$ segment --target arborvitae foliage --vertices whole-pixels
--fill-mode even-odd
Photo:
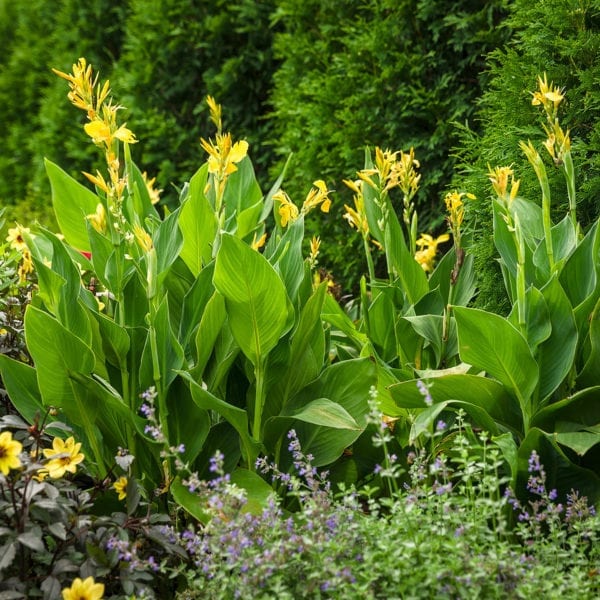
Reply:
[[[47,85],[49,73],[45,73],[47,61],[47,30],[53,28],[56,18],[55,9],[43,0],[34,0],[24,3],[2,2],[0,6],[0,28],[2,32],[2,42],[0,81],[0,205],[14,204],[25,197],[30,174],[32,155],[28,140],[36,128],[35,121],[41,101],[41,92]]]
[[[521,180],[520,195],[538,203],[541,196],[539,186],[533,170],[519,148],[519,141],[531,139],[545,160],[553,196],[555,211],[564,216],[567,197],[564,179],[542,146],[545,136],[542,129],[543,117],[539,108],[531,104],[532,92],[537,88],[537,76],[546,73],[548,81],[565,89],[566,101],[562,103],[560,117],[563,127],[571,130],[578,187],[578,217],[584,226],[594,220],[600,212],[600,153],[600,0],[564,0],[560,2],[531,2],[527,0],[515,0],[505,25],[513,30],[513,37],[507,46],[492,53],[489,60],[489,86],[483,95],[475,119],[470,123],[481,130],[480,136],[468,129],[464,130],[458,154],[461,166],[454,183],[476,194],[479,199],[471,205],[474,228],[472,249],[480,276],[480,293],[477,304],[491,310],[501,310],[507,306],[501,274],[493,259],[495,253],[491,233],[491,189],[487,177],[488,167],[512,165],[517,179]]]
[[[278,0],[275,20],[285,29],[275,39],[276,56],[283,62],[276,74],[273,100],[275,111],[275,143],[281,157],[295,153],[287,182],[287,192],[300,201],[314,179],[322,178],[339,192],[328,220],[316,227],[312,218],[307,225],[320,232],[323,239],[321,263],[334,269],[336,275],[356,280],[356,259],[336,243],[346,246],[349,232],[342,220],[343,204],[351,202],[351,195],[342,183],[343,178],[355,178],[355,172],[363,166],[365,146],[408,150],[412,145],[421,164],[422,180],[417,200],[423,227],[434,227],[442,222],[441,194],[451,180],[454,162],[448,151],[457,142],[453,122],[470,118],[481,84],[479,74],[484,65],[484,55],[503,41],[503,32],[496,27],[504,12],[504,1],[473,2],[469,0],[446,0],[434,3],[428,0],[355,0],[341,3],[334,0]]]
[[[267,110],[266,103],[274,67],[271,50],[271,31],[268,27],[273,1],[255,2],[248,0],[234,2],[222,0],[131,0],[131,13],[127,20],[124,52],[115,69],[115,90],[122,103],[128,107],[128,122],[142,143],[132,149],[137,162],[155,176],[167,199],[177,198],[172,185],[181,183],[191,176],[204,159],[199,139],[214,134],[214,127],[209,122],[206,95],[212,95],[223,107],[225,126],[238,138],[246,138],[251,145],[250,152],[268,137],[267,124],[261,117]],[[266,156],[262,149],[256,155]]]
[[[0,120],[5,126],[0,129],[2,148],[0,155],[0,204],[16,205],[8,219],[8,223],[15,219],[25,222],[36,218],[45,224],[52,224],[48,185],[43,159],[48,158],[74,174],[84,169],[90,171],[90,163],[97,154],[91,144],[86,147],[81,142],[87,138],[81,129],[80,117],[66,98],[67,90],[65,82],[52,73],[52,67],[69,72],[71,65],[82,55],[105,75],[119,52],[120,33],[123,11],[110,0],[98,0],[83,3],[78,0],[64,0],[57,4],[39,0],[13,5],[7,1],[4,11],[0,11],[0,19],[6,19],[10,34],[0,78]]]

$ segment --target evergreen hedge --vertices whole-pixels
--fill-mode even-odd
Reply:
[[[473,240],[471,249],[480,278],[480,292],[478,303],[481,307],[500,312],[508,308],[500,271],[493,259],[495,252],[491,231],[491,198],[493,193],[487,177],[488,167],[512,165],[517,179],[521,180],[519,194],[527,199],[539,198],[539,186],[532,168],[519,148],[518,141],[531,139],[544,159],[552,189],[563,190],[553,196],[555,210],[564,216],[567,198],[563,176],[542,146],[544,135],[539,125],[544,118],[538,107],[532,105],[532,92],[537,88],[537,77],[545,72],[548,80],[565,89],[566,100],[561,106],[560,118],[564,128],[571,129],[572,148],[577,177],[578,216],[584,225],[593,222],[600,213],[600,169],[600,0],[566,0],[559,2],[530,2],[526,0],[515,0],[505,24],[513,33],[509,44],[490,53],[487,70],[488,84],[479,102],[476,117],[470,125],[480,130],[479,135],[470,128],[463,128],[458,152],[459,170],[454,181],[455,185],[473,192],[479,198],[472,206]]]

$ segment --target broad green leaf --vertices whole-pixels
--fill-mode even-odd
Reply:
[[[525,242],[530,250],[533,251],[544,234],[542,223],[542,210],[540,206],[531,201],[517,196],[510,204],[510,212],[513,218],[517,215],[521,227]]]
[[[280,275],[285,285],[289,297],[295,304],[298,291],[304,277],[304,261],[302,253],[302,245],[304,237],[304,219],[302,215],[293,222],[289,224],[272,254],[269,255],[265,250],[265,256]]]
[[[274,492],[270,485],[255,472],[241,468],[237,468],[230,475],[230,482],[246,491],[246,503],[241,511],[256,515],[261,514]],[[170,490],[175,501],[190,514],[202,523],[207,524],[211,519],[211,515],[207,510],[207,500],[203,498],[196,492],[191,492],[185,484],[181,476],[177,476],[171,484]]]
[[[212,279],[214,271],[214,263],[203,269],[189,288],[183,300],[182,311],[179,329],[179,338],[184,348],[188,345],[189,342],[195,334],[208,302],[214,293],[214,288],[212,284]]]
[[[50,181],[52,192],[52,202],[59,227],[67,242],[79,250],[90,251],[90,246],[87,231],[86,215],[94,213],[100,200],[94,193],[79,183],[54,163],[45,158],[46,170]]]
[[[367,305],[363,300],[363,307],[366,308],[365,315],[365,319],[369,340],[373,343],[382,359],[387,362],[393,361],[396,356],[397,346],[395,332],[394,328],[390,327],[390,323],[395,321],[395,308],[389,296],[383,293],[378,293],[373,289],[373,301]]]
[[[140,170],[137,166],[131,159],[131,150],[129,145],[125,143],[125,158],[128,180],[132,193],[127,199],[127,207],[129,214],[130,222],[134,222],[134,214],[143,222],[147,217],[154,218],[158,218],[159,216],[152,203],[145,180]]]
[[[176,503],[201,523],[208,523],[210,520],[210,515],[207,511],[207,505],[206,501],[200,497],[196,491],[192,492],[187,485],[183,483],[184,479],[178,474],[171,483],[169,490]]]
[[[512,482],[516,481],[518,469],[518,447],[516,443],[514,435],[508,432],[497,436],[493,436],[492,440],[500,449],[504,458],[510,469],[511,477]]]
[[[533,354],[541,343],[549,338],[552,332],[552,326],[547,305],[543,295],[536,287],[529,287],[526,291],[526,306],[525,325],[526,329],[525,336]],[[511,312],[508,318],[515,328],[519,329],[518,316],[518,307],[515,303]]]
[[[175,379],[177,370],[181,369],[184,363],[184,351],[172,330],[169,313],[168,297],[164,297],[155,313],[150,319],[149,323],[150,327],[142,359],[142,364],[140,368],[140,381],[147,384],[143,387],[148,387],[156,380],[154,368],[158,366],[161,383],[165,391]],[[152,345],[151,338],[152,334],[156,336],[157,357],[152,357]],[[153,365],[156,359],[157,364]]]
[[[248,464],[253,466],[261,447],[250,435],[249,430],[248,416],[246,411],[227,402],[215,396],[192,379],[192,378],[187,372],[181,372],[182,377],[189,383],[192,397],[197,406],[202,409],[215,411],[232,425],[238,434],[243,447],[246,460]]]
[[[578,424],[583,427],[589,427],[600,423],[600,385],[581,390],[571,396],[560,401],[549,404],[537,413],[532,420],[531,425],[550,433],[557,430],[557,423],[566,421]]]
[[[126,364],[127,356],[130,346],[130,338],[126,329],[121,327],[112,319],[102,313],[96,312],[94,316],[98,324],[102,342],[102,348],[108,362],[119,369],[126,370]]]
[[[536,428],[532,428],[519,447],[519,466],[517,480],[517,489],[525,489],[529,477],[528,462],[532,452],[536,451],[538,455],[546,473],[546,490],[557,489],[562,498],[573,490],[577,490],[581,496],[586,496],[591,505],[597,503],[600,498],[600,478],[597,472],[579,466],[570,460],[559,445],[553,434],[548,434]]]
[[[346,447],[350,446],[359,436],[366,425],[366,416],[368,412],[368,396],[371,387],[377,385],[375,363],[369,358],[344,361],[334,364],[324,370],[319,378],[300,391],[286,406],[286,414],[290,415],[300,411],[316,398],[326,398],[330,401],[339,404],[358,424],[359,430],[339,429],[296,420],[288,425],[287,419],[273,418],[265,422],[265,444],[269,444],[269,450],[273,450],[290,425],[297,431],[304,454],[311,453],[314,457],[313,465],[320,466],[331,463],[341,455]]]
[[[267,506],[269,499],[274,493],[273,488],[259,475],[253,471],[242,468],[236,468],[231,474],[231,482],[246,491],[246,503],[243,508],[243,512],[248,512],[255,515],[260,515]]]
[[[322,283],[314,292],[302,309],[297,326],[291,337],[291,343],[285,339],[281,341],[277,348],[284,344],[286,351],[283,363],[269,359],[267,370],[267,377],[273,382],[268,389],[267,394],[268,399],[263,410],[263,419],[279,414],[281,407],[287,403],[288,399],[320,374],[325,360],[325,335],[321,318],[321,312],[326,293],[326,283]]]
[[[600,442],[600,431],[595,431],[578,431],[558,433],[555,434],[555,438],[558,443],[569,448],[581,456],[585,455],[590,449]]]
[[[223,197],[223,204],[225,208],[226,221],[228,221],[233,217],[237,218],[245,209],[255,206],[262,198],[262,193],[256,179],[253,166],[251,160],[246,156],[241,162],[237,164],[237,170],[229,176]],[[227,227],[228,232],[233,233],[233,225],[231,228]]]
[[[308,423],[339,429],[362,430],[359,426],[356,421],[341,405],[326,398],[318,398],[311,401],[302,407],[291,412],[285,409],[281,413],[281,417],[290,417]]]
[[[218,224],[213,208],[204,193],[208,174],[206,163],[195,174],[190,181],[188,196],[184,201],[179,214],[179,225],[183,238],[183,245],[180,255],[194,275],[198,275],[204,266],[212,260],[213,244],[217,232]]]
[[[185,450],[181,456],[183,461],[191,464],[195,460],[202,449],[210,430],[211,422],[209,411],[198,406],[193,399],[189,388],[182,378],[178,377],[170,387],[167,398],[168,420],[168,429],[171,444],[177,446],[183,442]]]
[[[224,297],[231,330],[243,353],[256,365],[263,360],[289,327],[289,303],[284,284],[274,269],[264,257],[240,240],[229,234],[223,234],[217,257],[213,282],[215,286]]]
[[[195,340],[196,354],[196,364],[194,365],[193,372],[194,377],[201,379],[209,360],[220,332],[227,317],[224,300],[223,296],[215,291],[207,303],[198,327]]]
[[[256,233],[260,223],[259,220],[263,207],[263,203],[262,198],[251,206],[243,210],[237,214],[237,223],[236,234],[241,240],[253,233]],[[252,239],[247,240],[251,243]]]
[[[55,319],[48,314],[29,304],[26,310],[25,317],[25,333],[27,345],[36,366],[37,375],[40,392],[45,405],[62,407],[70,404],[73,394],[73,386],[69,376],[73,372],[90,374],[94,368],[95,358],[91,349],[79,338],[69,331]],[[96,407],[89,407],[95,411]]]
[[[216,392],[217,390],[224,395],[226,392],[227,381],[231,371],[232,367],[240,353],[240,349],[231,332],[227,319],[225,319],[223,325],[216,338],[212,352],[212,359],[209,363],[203,374],[204,380],[210,391]]]
[[[455,306],[453,310],[456,320],[461,360],[482,369],[502,383],[519,401],[523,410],[528,412],[530,399],[537,385],[539,377],[538,366],[532,355],[526,340],[510,322],[501,316],[481,310]]]
[[[589,347],[584,366],[578,376],[577,381],[578,386],[583,387],[588,387],[600,385],[600,301],[598,301],[590,317],[589,328]]]
[[[114,295],[118,295],[122,287],[122,282],[112,277],[107,279],[107,266],[109,258],[116,250],[110,239],[95,230],[88,221],[88,233],[91,251],[91,259],[94,270],[94,274],[107,289]]]
[[[435,404],[451,401],[457,401],[474,406],[486,411],[496,423],[515,432],[523,431],[522,417],[519,405],[502,384],[490,378],[475,375],[463,374],[446,374],[439,377],[432,377],[427,380],[429,393]],[[397,383],[388,388],[397,407],[397,413],[385,412],[390,416],[394,417],[402,415],[401,409],[427,408],[424,398],[417,386],[418,379]]]
[[[154,244],[157,256],[157,271],[159,278],[160,282],[164,274],[177,258],[182,247],[183,239],[181,232],[178,225],[179,208],[168,216],[165,220],[161,222],[153,237]]]
[[[578,245],[566,262],[560,274],[560,281],[573,307],[580,305],[597,289],[598,270],[600,266],[600,232],[597,221],[584,238]]]
[[[497,200],[493,200],[493,221],[494,243],[501,257],[501,263],[506,270],[506,275],[513,281],[516,276],[517,254],[514,237],[505,220],[505,211],[503,207]],[[510,285],[506,287],[510,292]]]
[[[87,345],[91,345],[91,330],[86,310],[81,306],[78,300],[80,295],[81,285],[81,277],[79,269],[73,261],[63,242],[50,232],[42,229],[40,234],[36,239],[40,241],[45,240],[50,243],[52,249],[51,268],[36,259],[36,267],[39,274],[46,273],[50,268],[54,274],[65,282],[56,290],[58,294],[54,308],[56,317],[66,328],[84,341]],[[45,280],[45,276],[37,276],[41,280]]]
[[[331,295],[326,294],[324,301],[322,313],[322,318],[334,328],[343,333],[346,338],[360,351],[369,340],[367,336],[358,330],[355,324],[344,311]]]
[[[548,308],[552,330],[550,337],[539,345],[537,352],[537,360],[539,367],[539,398],[542,403],[548,400],[553,393],[570,372],[574,361],[578,338],[577,328],[570,303],[557,278],[553,277],[542,290],[545,301]]]
[[[389,269],[393,275],[401,284],[402,290],[411,304],[416,304],[429,290],[429,285],[424,270],[411,254],[405,242],[401,227],[391,207],[385,232],[385,241],[384,245]]]
[[[27,422],[32,423],[37,414],[41,417],[45,412],[40,393],[35,369],[28,365],[19,361],[10,358],[3,354],[0,354],[0,372],[2,383],[8,393],[10,399],[12,404]]]

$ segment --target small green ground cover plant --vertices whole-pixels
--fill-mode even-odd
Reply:
[[[534,591],[593,598],[598,592],[597,516],[598,466],[593,461],[599,439],[597,395],[599,272],[597,226],[582,233],[576,219],[575,184],[568,137],[555,114],[564,93],[542,78],[534,99],[548,114],[546,150],[561,159],[570,192],[568,215],[556,226],[550,221],[548,188],[541,157],[531,144],[522,144],[542,187],[542,207],[519,197],[508,166],[489,173],[496,192],[494,234],[513,310],[507,318],[468,307],[477,289],[472,259],[462,247],[469,193],[451,191],[445,201],[453,247],[436,263],[437,251],[451,236],[421,234],[413,200],[420,178],[413,150],[366,152],[365,167],[346,183],[355,195],[345,219],[360,233],[369,268],[357,300],[342,307],[317,269],[320,239],[304,240],[304,221],[314,209],[328,213],[332,200],[326,182],[317,179],[299,205],[282,188],[283,174],[264,195],[255,178],[247,143],[222,130],[221,105],[207,98],[216,137],[200,141],[209,159],[180,190],[180,206],[160,214],[153,181],[133,163],[128,147],[138,139],[120,118],[107,81],[101,83],[83,58],[66,78],[71,102],[86,113],[85,132],[103,154],[107,171],[85,174],[94,192],[47,161],[59,234],[38,226],[11,228],[4,252],[2,276],[21,310],[10,335],[17,350],[0,354],[0,373],[11,403],[2,420],[0,438],[0,500],[4,503],[0,576],[3,596],[98,600],[103,597],[360,597],[529,597]],[[371,252],[381,252],[387,271],[382,278],[375,270]],[[568,571],[561,583],[550,577],[559,565]],[[401,196],[400,218],[392,201]]]
[[[285,473],[262,457],[256,467],[274,483],[274,490],[260,510],[250,509],[246,492],[234,484],[224,469],[224,455],[218,451],[210,460],[211,479],[187,473],[186,486],[201,499],[210,518],[204,525],[177,511],[170,515],[150,510],[129,485],[114,484],[108,493],[126,503],[109,514],[97,514],[103,491],[100,485],[85,491],[77,475],[85,473],[85,459],[73,437],[53,439],[45,432],[62,428],[59,422],[39,423],[36,430],[15,419],[3,418],[0,436],[0,489],[2,558],[0,562],[0,589],[4,598],[53,598],[97,600],[104,598],[345,598],[350,594],[366,598],[526,598],[537,592],[545,597],[595,598],[600,591],[598,575],[600,520],[586,498],[572,492],[564,505],[557,501],[556,490],[547,488],[546,473],[534,451],[529,459],[528,501],[517,500],[504,475],[500,449],[484,434],[473,432],[461,415],[451,427],[440,421],[431,440],[435,453],[423,448],[409,454],[407,468],[400,467],[395,456],[386,454],[384,462],[374,470],[372,484],[359,489],[332,488],[326,472],[318,470],[302,450],[294,429],[287,436],[294,471]],[[375,426],[375,444],[391,439],[375,403],[369,416]],[[384,479],[395,488],[391,495],[383,495],[378,487]]]

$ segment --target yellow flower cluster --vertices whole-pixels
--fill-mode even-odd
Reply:
[[[415,259],[421,266],[426,273],[433,271],[436,256],[439,244],[448,241],[450,238],[449,234],[443,234],[435,238],[428,234],[421,234],[420,238],[415,242],[418,249],[415,255]]]
[[[414,157],[414,149],[412,148],[406,153],[399,151],[392,152],[387,149],[383,151],[380,147],[376,147],[375,152],[375,168],[369,169],[364,169],[358,172],[359,177],[374,189],[386,192],[396,187],[400,187],[404,194],[410,198],[412,198],[418,189],[421,176],[416,171],[419,167],[419,163]],[[373,179],[373,175],[377,175],[378,182]]]
[[[544,143],[546,149],[557,166],[562,164],[566,153],[570,152],[571,147],[570,134],[568,130],[565,132],[560,125],[558,117],[558,109],[560,104],[564,99],[564,90],[547,82],[546,73],[542,76],[538,77],[538,90],[532,93],[533,97],[531,104],[542,107],[546,115],[547,123],[544,127],[547,137]],[[523,148],[526,153],[527,149]]]
[[[513,170],[510,166],[498,167],[492,169],[488,166],[489,169],[488,176],[495,192],[499,198],[509,206],[518,194],[520,181],[514,179],[514,174]]]
[[[214,176],[216,185],[216,211],[220,211],[223,196],[227,179],[233,172],[237,171],[237,165],[247,156],[249,144],[244,140],[233,143],[231,133],[222,133],[222,109],[212,96],[207,96],[206,101],[209,107],[211,121],[217,126],[217,132],[214,141],[201,138],[201,145],[208,154],[208,171]]]
[[[323,180],[318,180],[313,182],[313,186],[304,201],[301,210],[293,203],[286,192],[280,188],[273,196],[274,202],[278,203],[278,211],[280,218],[281,226],[285,228],[288,224],[294,222],[301,214],[305,215],[314,208],[319,207],[324,213],[328,213],[330,209],[331,203],[329,196],[330,191]]]
[[[58,76],[68,81],[70,90],[68,97],[74,105],[86,112],[89,122],[84,125],[84,130],[94,143],[104,149],[109,178],[108,182],[98,170],[95,175],[83,172],[89,181],[106,194],[109,209],[116,218],[116,228],[120,228],[122,196],[127,185],[126,174],[121,175],[121,170],[118,155],[118,147],[119,141],[130,145],[137,142],[134,134],[125,124],[119,125],[117,121],[117,113],[122,107],[112,103],[110,96],[110,85],[108,79],[101,86],[98,82],[98,75],[93,77],[92,66],[87,64],[85,58],[80,58],[78,62],[72,66],[72,74],[67,74],[56,69],[52,70]],[[95,228],[101,225],[90,218]]]
[[[31,253],[24,238],[24,234],[30,234],[30,229],[17,224],[16,224],[15,228],[9,228],[6,240],[12,248],[21,254],[22,258],[18,270],[19,280],[21,284],[25,283],[28,274],[33,272],[34,268]]]

